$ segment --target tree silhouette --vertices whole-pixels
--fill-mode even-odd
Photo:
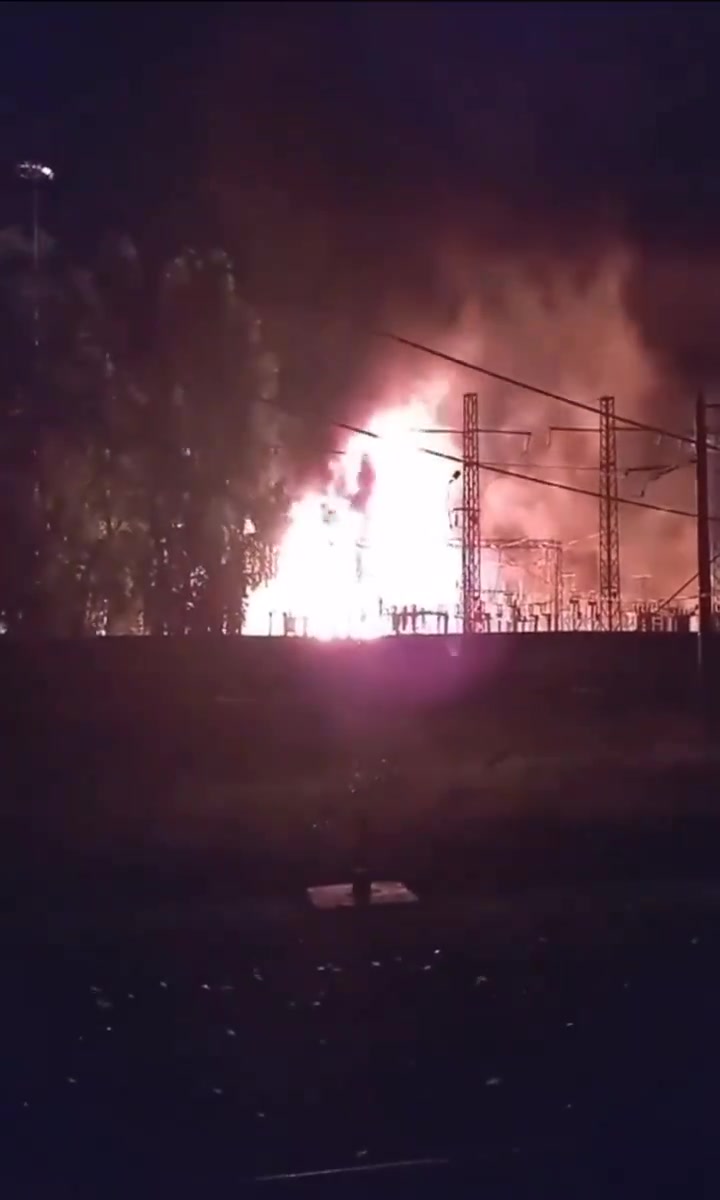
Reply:
[[[263,346],[261,324],[249,305],[238,298],[232,264],[223,252],[182,251],[153,279],[143,273],[137,251],[128,238],[107,238],[92,271],[80,270],[44,238],[39,269],[35,271],[28,244],[16,230],[0,234],[0,349],[3,489],[0,495],[0,527],[7,550],[0,574],[0,611],[9,632],[64,635],[90,632],[215,633],[240,631],[247,592],[265,576],[287,506],[282,481],[281,428],[263,400],[272,399],[277,385],[277,363]]]

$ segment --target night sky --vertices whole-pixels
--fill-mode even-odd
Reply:
[[[128,230],[148,256],[161,257],[183,244],[222,244],[233,254],[248,291],[266,306],[303,299],[390,322],[401,332],[421,332],[441,344],[470,288],[487,286],[487,263],[505,259],[537,279],[570,263],[581,286],[610,248],[620,244],[633,256],[623,295],[628,314],[674,377],[709,384],[720,367],[715,335],[720,241],[720,152],[718,148],[720,8],[711,4],[502,4],[406,3],[278,4],[5,3],[0,10],[0,150],[6,183],[0,190],[0,224],[17,221],[24,211],[11,166],[19,157],[40,156],[58,170],[48,223],[62,240],[88,255],[107,229]],[[461,255],[467,265],[462,284],[446,270],[447,255]]]

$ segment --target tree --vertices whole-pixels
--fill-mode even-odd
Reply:
[[[238,297],[232,264],[222,251],[202,255],[188,249],[171,261],[156,280],[143,276],[137,251],[127,238],[106,239],[93,270],[80,270],[43,237],[40,269],[35,271],[29,245],[16,230],[0,235],[0,352],[3,458],[0,521],[9,553],[0,576],[1,620],[15,632],[67,634],[86,632],[236,632],[241,629],[245,597],[267,572],[287,507],[282,478],[281,430],[276,413],[266,405],[277,387],[277,363],[263,346],[261,325],[251,308]]]
[[[276,536],[287,506],[279,467],[281,431],[272,410],[262,403],[274,397],[277,384],[277,361],[263,346],[261,324],[252,309],[238,297],[232,264],[222,250],[202,255],[188,248],[165,268],[159,295],[157,362],[166,399],[164,437],[154,439],[162,458],[158,465],[166,505],[170,511],[159,524],[164,533],[155,555],[173,580],[171,587],[183,589],[181,609],[189,632],[236,632],[241,628],[245,598],[269,558],[261,551]]]
[[[0,348],[3,490],[2,516],[13,547],[4,579],[3,603],[8,627],[30,633],[63,632],[63,614],[76,598],[78,580],[71,565],[75,556],[65,512],[75,506],[82,476],[70,470],[91,437],[104,361],[94,342],[97,315],[87,277],[65,260],[45,235],[40,238],[40,256],[36,269],[30,244],[17,229],[0,233]]]

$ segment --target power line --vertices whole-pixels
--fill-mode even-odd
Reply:
[[[520,470],[557,471],[584,472],[599,472],[599,466],[591,464],[538,463],[526,462],[505,462],[501,463],[487,462],[483,464],[486,469],[491,469],[496,466],[500,466]],[[653,469],[637,467],[637,471]]]
[[[683,591],[698,579],[699,575],[699,571],[697,571],[692,575],[669,597],[660,603],[656,611],[660,611],[680,596]],[[717,552],[711,560],[710,564],[711,566],[720,559],[720,552]]]
[[[476,373],[518,389],[561,403],[600,418],[600,409],[590,404],[496,371],[390,331],[363,325],[363,332],[369,337],[395,343],[471,372]],[[653,434],[695,448],[696,442],[694,437],[677,433],[627,417],[616,414],[615,421],[636,430]],[[338,316],[331,309],[316,304],[311,306],[325,315]],[[340,318],[341,322],[348,325],[359,324],[348,318]],[[709,444],[707,450],[720,452],[720,446]]]
[[[599,500],[600,493],[556,480],[548,480],[482,461],[479,467],[501,476],[515,479],[525,482],[530,482]],[[695,520],[697,515],[691,511],[672,508],[645,501],[627,498],[618,498],[619,503],[671,515],[680,516]],[[463,465],[462,457],[445,452],[437,451],[427,447],[418,447],[418,451],[427,455]],[[380,441],[384,440],[382,436],[373,431],[354,426],[348,423],[332,421],[339,427],[362,436],[367,436]]]
[[[372,336],[404,346],[472,372],[477,373],[508,385],[564,404],[576,409],[600,417],[600,410],[589,404],[495,371],[388,331],[380,330],[371,330]],[[629,427],[695,447],[695,438],[676,433],[627,417],[616,414],[615,420]]]
[[[488,462],[480,462],[480,468],[497,475],[556,489],[596,500],[600,500],[600,493],[556,480],[547,480]],[[625,505],[669,515],[674,515],[696,520],[698,515],[691,511],[668,507],[637,499],[619,497],[618,502]],[[376,432],[331,418],[325,418],[322,422],[337,428],[381,442],[386,438]],[[432,457],[463,466],[463,460],[460,456],[426,447],[417,447],[417,451]],[[278,402],[268,399],[263,402],[297,419],[299,414],[292,412]],[[716,521],[720,518],[710,518]]]

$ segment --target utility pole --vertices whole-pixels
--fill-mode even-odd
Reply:
[[[720,428],[716,414],[720,407],[720,403],[705,403],[707,419],[708,479],[709,534],[711,561],[711,572],[713,627],[715,629],[720,609]]]
[[[620,580],[620,564],[617,448],[614,397],[605,396],[600,399],[599,453],[599,579],[600,621],[601,629],[607,632],[619,631],[622,627]]]
[[[599,527],[598,560],[599,626],[603,632],[622,630],[622,613],[620,575],[619,504],[617,446],[617,433],[614,397],[604,396],[599,401],[599,426],[549,426],[549,439],[554,432],[568,433],[599,434]],[[649,431],[630,427],[623,427],[619,433],[646,433]],[[652,471],[665,471],[665,465],[646,468]]]
[[[533,433],[527,430],[479,427],[478,393],[466,393],[463,397],[463,412],[462,429],[450,428],[417,428],[414,433],[428,435],[462,435],[462,469],[453,472],[451,483],[462,477],[462,503],[459,511],[462,517],[461,534],[462,579],[461,584],[463,633],[477,632],[477,618],[482,599],[481,561],[482,557],[481,516],[481,466],[501,466],[506,464],[496,463],[480,463],[480,436],[495,435],[522,437],[526,453]]]
[[[481,534],[478,393],[465,393],[463,399],[462,455],[463,461],[462,486],[462,607],[463,635],[476,631],[476,612],[481,599]]]
[[[695,421],[696,456],[697,550],[699,597],[698,622],[698,671],[703,713],[707,715],[709,698],[709,636],[712,631],[712,584],[710,538],[708,460],[707,427],[707,415],[705,397],[699,393],[696,400]]]

